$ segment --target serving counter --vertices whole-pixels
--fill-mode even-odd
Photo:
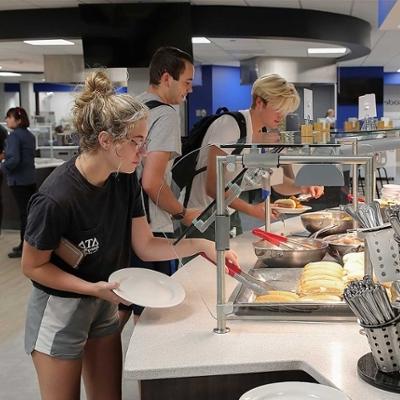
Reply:
[[[178,271],[174,276],[186,289],[186,300],[177,307],[166,309],[145,309],[136,326],[127,351],[124,369],[126,379],[140,380],[142,400],[159,399],[237,399],[245,392],[253,387],[274,381],[291,380],[307,380],[335,387],[347,394],[351,400],[398,400],[398,394],[383,391],[367,384],[357,376],[357,360],[369,350],[367,339],[359,334],[359,326],[354,322],[326,323],[285,322],[246,320],[228,320],[227,324],[232,330],[226,334],[215,334],[216,274],[215,266],[198,256]],[[238,253],[242,269],[247,270],[257,262],[251,243],[255,239],[247,233],[232,240],[231,247]],[[300,218],[296,217],[287,221],[287,231],[292,232],[301,230]],[[226,276],[226,287],[228,296],[235,289],[236,281]],[[276,223],[272,225],[272,231],[278,232],[281,225]]]

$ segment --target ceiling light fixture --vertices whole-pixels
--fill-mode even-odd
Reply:
[[[9,72],[3,71],[5,72],[0,72],[0,76],[8,77],[17,76],[22,76],[20,75],[22,74],[13,72]]]
[[[73,42],[62,39],[47,39],[45,40],[30,40],[24,41],[24,43],[32,45],[40,45],[44,46],[51,45],[76,45]]]
[[[397,72],[400,73],[400,69],[397,69]]]
[[[203,37],[192,37],[192,43],[197,44],[207,44],[212,43],[207,38]]]
[[[335,48],[308,48],[307,52],[309,53],[307,54],[344,54],[347,50],[347,48],[341,48],[337,47]]]

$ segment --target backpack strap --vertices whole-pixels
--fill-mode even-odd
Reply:
[[[151,100],[144,103],[150,110],[156,108],[160,106],[166,106],[170,107],[174,109],[175,108],[171,105],[167,103],[162,102],[157,100]]]
[[[230,110],[226,107],[220,107],[216,110],[215,114],[220,115],[218,114],[228,113],[229,111]]]
[[[245,140],[247,136],[247,129],[245,116],[240,112],[227,112],[229,113],[224,113],[233,117],[236,121],[239,127],[240,131],[240,137],[238,141],[238,143],[246,142],[245,141]],[[233,150],[231,154],[236,155],[240,154],[242,150],[242,149],[238,148]]]

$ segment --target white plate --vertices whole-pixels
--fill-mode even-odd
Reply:
[[[301,382],[282,382],[278,383],[268,384],[253,389],[242,395],[239,400],[349,400],[349,398],[343,393],[337,389],[327,386],[315,383]]]
[[[300,214],[304,212],[312,209],[312,207],[308,206],[304,206],[304,205],[300,208],[288,208],[276,206],[273,204],[271,204],[271,209],[283,214]]]
[[[171,307],[179,304],[185,299],[185,292],[180,283],[168,276],[159,272],[143,268],[126,268],[113,272],[109,278],[109,282],[116,282],[120,283],[119,288],[113,291],[123,299],[144,307],[161,308]]]

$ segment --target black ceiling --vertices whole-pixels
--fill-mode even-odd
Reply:
[[[358,18],[346,15],[311,10],[257,7],[213,6],[191,6],[191,27],[193,36],[248,38],[273,38],[318,41],[344,46],[350,49],[351,53],[341,58],[341,60],[357,58],[370,53],[370,37],[371,27],[369,23]],[[81,17],[79,8],[55,8],[51,9],[39,9],[4,11],[0,13],[0,40],[60,38],[82,38],[87,29]],[[157,30],[157,21],[149,21],[153,26]],[[96,5],[84,5],[87,7]]]

